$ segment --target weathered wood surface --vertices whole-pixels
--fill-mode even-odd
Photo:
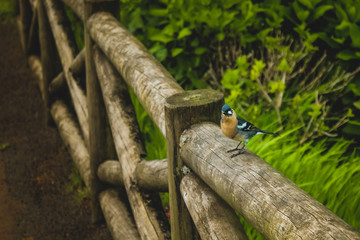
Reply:
[[[161,159],[163,160],[142,161],[137,164],[134,175],[135,175],[136,183],[139,187],[144,189],[148,191],[161,192],[168,192],[168,174],[167,165],[168,167],[167,159]],[[98,175],[101,181],[116,186],[123,186],[123,180],[122,173],[119,161],[115,160],[107,160],[100,165],[98,169]]]
[[[143,188],[149,191],[160,192],[168,192],[168,164],[167,159],[161,159],[163,160],[142,161],[138,163],[135,171],[136,181],[139,187]]]
[[[263,160],[248,150],[244,154],[232,159],[226,151],[239,143],[225,137],[217,125],[209,123],[195,124],[181,135],[180,156],[188,166],[222,198],[239,213],[267,239],[360,239],[360,233],[298,187],[288,179]]]
[[[88,111],[87,107],[86,98],[83,90],[79,86],[72,75],[69,71],[69,67],[70,67],[75,57],[77,52],[75,42],[72,36],[71,31],[67,23],[66,15],[59,1],[53,0],[44,0],[44,4],[55,41],[63,68],[64,74],[67,81],[68,86],[74,107],[76,113],[79,121],[82,132],[84,136],[85,142],[88,143],[89,134],[88,115]]]
[[[92,220],[93,223],[100,222],[102,218],[102,214],[98,197],[99,194],[104,188],[99,179],[97,173],[98,166],[106,159],[106,145],[105,147],[106,139],[106,131],[105,127],[106,119],[104,105],[102,99],[100,87],[97,77],[97,75],[93,58],[93,42],[86,28],[84,29],[85,47],[86,84],[87,96],[88,115],[89,133],[89,146],[91,178],[91,198]],[[92,3],[85,1],[84,6],[84,18],[87,19],[96,11],[96,7]]]
[[[76,78],[85,76],[85,49],[87,48],[83,48],[80,52],[76,57],[72,63],[69,69],[69,70],[73,75]]]
[[[99,178],[102,182],[116,186],[123,186],[123,180],[122,171],[120,166],[120,162],[117,160],[108,160],[102,163],[101,163],[97,171],[97,174]]]
[[[140,236],[138,232],[134,223],[134,220],[131,214],[131,210],[127,208],[127,204],[122,199],[126,199],[126,195],[122,197],[119,192],[113,189],[109,189],[100,193],[99,199],[104,216],[107,223],[107,226],[114,240],[127,240],[125,239],[133,240],[140,239]]]
[[[30,55],[28,58],[28,62],[29,66],[34,74],[38,82],[38,87],[39,87],[42,99],[44,100],[44,93],[43,84],[41,84],[43,76],[41,62],[40,58],[36,55]]]
[[[180,187],[181,193],[201,238],[202,239],[214,239],[218,240],[221,239],[244,240],[248,239],[240,222],[238,217],[235,213],[233,209],[218,196],[200,179],[192,173],[189,173],[182,179]]]
[[[220,118],[220,110],[223,104],[223,94],[213,90],[195,90],[179,93],[171,96],[166,99],[165,109],[167,150],[168,160],[168,164],[169,200],[171,212],[170,216],[171,228],[171,236],[173,240],[185,240],[190,239],[197,233],[193,229],[191,219],[180,192],[180,183],[184,174],[182,170],[184,165],[179,153],[179,148],[180,136],[185,129],[195,123],[206,121],[218,122]]]
[[[165,137],[165,118],[164,107],[166,98],[176,93],[183,92],[183,89],[179,86],[168,72],[134,36],[118,22],[119,21],[110,14],[105,12],[99,12],[92,15],[87,22],[86,26],[95,42],[96,42],[121,75],[127,84],[131,87],[143,106]]]
[[[80,85],[82,84],[82,80],[85,76],[85,48],[80,51],[80,52],[75,58],[69,68],[69,71],[72,75],[74,80]],[[53,79],[49,85],[49,94],[52,95],[61,94],[67,87],[66,79],[63,71],[58,76]]]
[[[144,154],[144,149],[139,136],[140,132],[137,123],[134,111],[126,85],[116,71],[101,52],[97,49],[94,53],[96,68],[103,94],[105,104],[114,140],[116,151],[121,165],[123,180],[138,230],[142,239],[164,239],[168,238],[169,232],[164,213],[159,209],[154,208],[154,204],[159,202],[158,194],[156,199],[148,194],[144,194],[134,183],[135,178],[134,173],[137,165],[141,160],[140,156]]]
[[[84,182],[87,187],[91,189],[90,172],[90,159],[89,154],[84,141],[81,134],[79,127],[75,120],[73,115],[70,112],[65,104],[61,100],[57,100],[52,104],[51,109],[51,113],[54,120],[58,128],[61,137],[73,160],[78,168]]]
[[[48,91],[50,96],[61,95],[67,88],[66,79],[63,72],[61,72],[50,82]]]
[[[51,30],[47,16],[45,12],[44,5],[42,0],[38,0],[36,5],[37,9],[38,20],[39,30],[39,39],[41,50],[41,60],[43,77],[40,83],[41,87],[40,88],[45,90],[43,92],[43,96],[45,122],[48,126],[51,120],[50,113],[50,105],[49,94],[48,90],[50,81],[61,71],[61,65],[60,65],[54,39],[52,35]]]

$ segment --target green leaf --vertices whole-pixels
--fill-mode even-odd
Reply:
[[[350,27],[350,36],[352,40],[352,46],[357,47],[355,48],[360,48],[360,28],[359,26],[355,24],[351,24]]]
[[[239,69],[227,69],[222,78],[221,82],[224,87],[225,88],[230,90],[234,88],[237,84],[239,79]]]
[[[335,56],[338,58],[342,60],[348,61],[348,60],[360,58],[352,51],[350,50],[344,50],[340,52]]]
[[[184,51],[184,49],[182,48],[173,48],[172,50],[171,48],[171,53],[172,57],[175,57]]]
[[[356,108],[360,110],[360,100],[353,103],[353,104]]]
[[[222,33],[218,33],[216,36],[217,40],[222,41],[225,37],[225,33],[221,32]]]
[[[155,53],[155,56],[160,62],[165,60],[168,54],[167,49],[165,48],[163,48],[159,50]]]
[[[288,64],[286,58],[283,58],[279,64],[278,67],[277,67],[279,71],[287,72],[291,72],[292,70]]]
[[[168,15],[169,14],[168,9],[150,9],[149,12],[150,15],[157,17],[164,17]]]
[[[203,47],[199,47],[195,49],[195,54],[197,55],[201,55],[205,53],[206,51],[207,53],[207,48]]]
[[[261,76],[262,71],[266,65],[263,61],[255,59],[254,65],[252,67],[250,74],[250,79],[254,81],[255,80],[259,77]]]
[[[268,91],[271,93],[279,92],[283,92],[285,91],[285,87],[286,87],[284,83],[281,81],[273,81],[269,83],[270,90]]]
[[[332,5],[321,5],[323,6],[316,7],[315,11],[314,12],[314,17],[313,15],[314,20],[315,20],[321,17],[328,11],[334,8]]]
[[[311,1],[309,0],[298,0],[300,3],[310,9],[313,9],[313,6]]]
[[[308,114],[315,119],[321,114],[322,105],[320,103],[319,105],[314,103],[315,104],[311,104],[311,106],[312,112],[309,112]]]
[[[159,34],[156,34],[149,36],[149,39],[152,41],[156,41],[161,42],[165,44],[174,40],[174,38],[169,36],[162,33],[157,33]]]
[[[179,33],[177,39],[181,39],[187,36],[191,35],[192,31],[188,28],[183,28]]]
[[[304,7],[302,7],[295,1],[293,4],[294,10],[297,17],[301,22],[304,22],[308,17],[310,13],[311,12],[302,8]]]

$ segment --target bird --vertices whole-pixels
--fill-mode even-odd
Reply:
[[[232,155],[231,158],[235,157],[245,152],[244,149],[250,139],[256,135],[263,134],[271,134],[278,137],[278,134],[262,130],[254,126],[252,123],[248,122],[237,115],[236,113],[229,105],[225,104],[222,108],[220,124],[222,132],[226,137],[239,141],[240,141],[236,148],[228,150],[227,152],[233,152],[238,151]],[[242,142],[244,143],[243,147],[239,149],[239,147]]]

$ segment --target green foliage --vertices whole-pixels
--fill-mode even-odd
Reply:
[[[69,177],[70,181],[66,184],[65,189],[65,191],[73,195],[74,195],[74,200],[75,200],[77,204],[81,204],[84,200],[89,198],[90,196],[90,189],[85,186],[82,178],[78,169],[75,164],[73,164],[72,169],[72,171]]]
[[[0,3],[0,21],[8,20],[12,18],[15,12],[15,2],[12,0],[1,0]]]
[[[166,158],[167,153],[166,144],[166,140],[160,131],[147,113],[144,109],[135,95],[130,89],[130,93],[131,99],[133,103],[139,126],[144,141],[147,154],[146,158],[147,160],[162,159]]]

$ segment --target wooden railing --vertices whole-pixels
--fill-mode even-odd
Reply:
[[[221,93],[211,90],[184,91],[167,71],[149,52],[110,12],[118,12],[116,2],[112,0],[34,0],[19,0],[20,15],[18,20],[22,43],[32,68],[39,80],[39,85],[45,105],[45,114],[48,123],[52,117],[68,150],[79,169],[85,183],[91,190],[93,223],[101,221],[103,215],[114,239],[198,239],[247,239],[234,209],[268,239],[360,239],[360,234],[354,229],[249,150],[235,158],[230,158],[226,150],[237,143],[223,136],[218,125],[223,98]],[[140,102],[167,140],[168,159],[148,161],[141,160],[145,153],[134,111],[128,91],[128,86],[133,90]],[[70,7],[85,24],[85,49],[78,54],[62,3]],[[169,191],[171,234],[168,221],[162,209],[158,195],[158,191]],[[108,122],[118,160],[107,160],[109,145]]]

